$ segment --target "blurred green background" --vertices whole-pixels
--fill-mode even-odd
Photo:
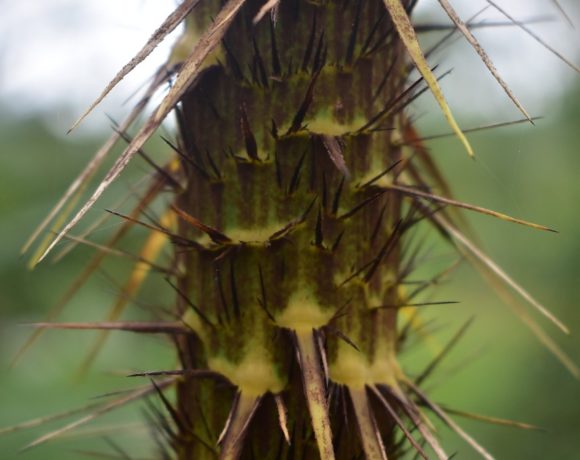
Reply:
[[[16,117],[0,107],[0,213],[0,390],[0,427],[84,405],[96,396],[144,383],[122,377],[132,370],[171,368],[175,363],[170,349],[163,340],[124,333],[114,333],[87,377],[77,382],[75,372],[92,343],[93,333],[48,331],[13,369],[8,364],[31,331],[20,323],[42,320],[90,256],[92,250],[79,247],[58,264],[45,263],[30,272],[18,249],[104,138],[104,131],[67,139],[57,134],[49,112]],[[579,305],[580,256],[580,78],[560,98],[549,103],[544,117],[535,127],[523,125],[472,134],[470,138],[479,157],[475,162],[467,159],[458,142],[453,137],[428,143],[448,178],[457,198],[556,228],[560,234],[543,233],[472,214],[466,214],[489,254],[527,289],[571,327],[572,335],[566,338],[544,320],[533,314],[576,363],[580,363],[580,322]],[[434,400],[462,410],[523,421],[545,428],[545,432],[524,431],[460,419],[455,419],[499,459],[553,459],[572,460],[580,458],[580,386],[465,263],[433,297],[462,301],[458,306],[434,307],[426,313],[426,320],[435,317],[441,326],[436,335],[438,343],[444,343],[464,321],[475,314],[475,324],[426,386]],[[0,437],[0,458],[41,459],[82,459],[80,451],[101,451],[116,455],[111,439],[130,448],[132,458],[150,458],[150,436],[142,423],[141,402],[106,416],[57,441],[18,455],[18,449],[48,429],[64,425],[65,420],[27,431]],[[60,320],[101,319],[114,299],[131,263],[112,259],[72,301]],[[104,208],[117,202],[145,168],[137,162],[90,215],[96,219]],[[139,295],[145,305],[171,305],[172,294],[155,283]],[[478,458],[474,452],[443,427],[440,431],[449,452],[457,452],[460,459]],[[418,346],[403,354],[405,369],[412,374],[419,372],[428,355]],[[414,111],[430,110],[419,122],[423,133],[430,134],[447,130],[427,103],[425,110],[418,106]],[[426,272],[452,260],[452,251],[433,238],[434,258]],[[457,108],[463,127],[482,124],[473,110],[463,113]],[[145,318],[143,308],[133,305],[123,318]],[[115,227],[119,223],[113,219],[98,229],[95,239]],[[514,118],[498,112],[497,121]],[[154,152],[159,143],[149,147]]]

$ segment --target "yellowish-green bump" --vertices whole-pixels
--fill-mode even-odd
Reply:
[[[294,293],[290,298],[286,307],[281,314],[276,317],[276,323],[281,327],[293,330],[300,334],[311,331],[314,329],[318,329],[326,325],[331,318],[333,313],[331,310],[323,310],[313,294],[307,290],[301,290]]]
[[[347,385],[352,388],[362,388],[369,382],[369,366],[368,361],[365,355],[347,344],[339,343],[338,350],[337,359],[333,360],[329,367],[329,373],[332,381],[343,385]]]
[[[257,343],[251,343],[247,348],[246,352],[242,360],[238,363],[234,363],[223,357],[219,356],[208,359],[210,369],[223,375],[227,378],[244,394],[250,396],[260,396],[268,392],[274,393],[278,393],[283,390],[285,383],[278,373],[267,351],[264,346]]]

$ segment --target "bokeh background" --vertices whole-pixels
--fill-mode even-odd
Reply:
[[[30,272],[19,248],[110,131],[107,113],[118,120],[131,104],[124,101],[145,82],[167,53],[166,45],[121,86],[74,135],[65,136],[66,129],[123,63],[133,54],[174,4],[171,0],[95,1],[54,0],[13,2],[3,0],[0,22],[3,37],[0,57],[0,427],[84,405],[103,393],[134,387],[138,382],[124,377],[129,371],[173,367],[171,349],[161,340],[114,332],[85,379],[74,377],[95,336],[79,332],[49,332],[11,369],[8,364],[31,331],[21,323],[42,320],[89,258],[92,250],[79,247],[56,265],[48,261]],[[478,215],[466,215],[490,255],[570,326],[572,335],[565,337],[548,323],[534,315],[567,353],[580,363],[580,289],[580,181],[580,77],[516,27],[499,26],[478,29],[477,33],[502,74],[532,114],[544,116],[534,127],[525,124],[469,135],[477,153],[477,161],[469,161],[454,137],[428,143],[449,180],[457,198],[554,227],[560,234],[546,234]],[[468,317],[477,318],[467,335],[437,371],[428,387],[433,400],[468,411],[524,421],[545,428],[545,432],[532,432],[456,419],[500,459],[543,459],[574,460],[580,458],[580,385],[544,348],[465,263],[435,294],[436,299],[461,300],[459,305],[426,310],[425,322],[436,318],[435,344],[417,345],[403,355],[405,367],[411,374],[420,370],[437,344],[444,344]],[[135,458],[151,458],[151,438],[143,423],[141,402],[87,425],[50,444],[17,455],[17,450],[39,435],[66,422],[60,421],[41,428],[0,437],[0,458],[41,459],[75,459],[99,451],[121,459],[120,445]],[[469,47],[458,40],[431,60],[455,71],[442,84],[463,128],[520,118]],[[570,27],[549,0],[501,1],[519,19],[532,19],[531,28],[574,62],[580,63],[580,7],[575,0],[561,1],[577,28]],[[72,301],[60,319],[72,321],[103,318],[131,266],[126,260],[111,260]],[[136,161],[89,216],[89,222],[99,217],[107,206],[113,206],[132,189],[138,190],[145,165]],[[410,109],[426,136],[449,130],[428,94]],[[170,305],[173,294],[154,283],[141,293],[123,318],[143,318],[148,307]],[[430,273],[453,260],[453,252],[435,238],[424,271]],[[435,1],[422,0],[416,19],[418,23],[448,23]],[[478,457],[444,427],[440,431],[448,450],[464,460]],[[457,0],[456,5],[465,19],[481,9],[485,2]],[[119,223],[110,219],[91,235],[98,242]],[[158,140],[147,146],[152,155],[163,155],[164,148]],[[480,18],[489,21],[502,20],[501,15],[488,9]],[[137,231],[127,245],[134,250],[141,235]],[[426,45],[438,38],[433,32],[422,37]]]

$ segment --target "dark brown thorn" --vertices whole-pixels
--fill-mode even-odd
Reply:
[[[459,304],[459,301],[432,301],[428,302],[410,303],[405,303],[397,305],[382,305],[369,307],[372,309],[397,309],[408,308],[413,307],[413,308],[429,306],[435,306],[455,304]]]
[[[272,242],[272,241],[284,239],[291,232],[292,232],[301,221],[299,220],[293,220],[286,224],[281,228],[273,233],[268,237],[268,241]]]
[[[458,361],[452,366],[446,366],[444,374],[440,377],[438,381],[430,383],[429,388],[431,390],[438,387],[444,382],[450,381],[453,376],[462,372],[466,370],[465,369],[474,364],[487,354],[488,346],[480,346],[474,351],[470,353],[462,359]]]
[[[198,249],[204,249],[200,245],[193,241],[171,232],[163,227],[159,227],[145,223],[134,218],[126,215],[124,215],[115,211],[106,209],[105,211],[111,214],[121,218],[127,221],[144,227],[150,230],[156,231],[167,235],[176,244],[191,247]]]
[[[261,299],[263,303],[264,307],[268,305],[266,292],[265,283],[264,281],[262,269],[260,265],[258,265],[258,269],[260,284]]]
[[[262,269],[260,265],[258,265],[258,268],[260,283],[261,298],[257,299],[259,305],[264,311],[270,320],[274,323],[276,322],[273,314],[269,311],[268,306],[265,283],[264,281]]]
[[[374,394],[384,407],[400,429],[401,429],[405,437],[411,444],[415,449],[420,456],[426,460],[429,460],[424,450],[417,442],[407,428],[404,422],[399,416],[397,412],[379,390],[374,386],[366,386],[367,390],[369,390]]]
[[[170,443],[166,439],[165,433],[160,429],[157,421],[153,415],[145,407],[140,410],[142,417],[146,423],[147,428],[150,435],[156,448],[156,454],[159,455],[162,460],[172,460]]]
[[[226,53],[226,56],[229,61],[230,66],[236,78],[241,81],[245,81],[246,79],[238,61],[234,54],[232,52],[224,37],[222,41],[223,47]]]
[[[156,419],[158,423],[157,428],[160,428],[161,433],[165,435],[168,443],[174,451],[178,451],[182,442],[181,436],[193,437],[207,449],[211,451],[215,455],[217,455],[216,449],[204,439],[195,432],[190,424],[189,426],[184,422],[179,421],[180,416],[174,409],[170,411],[171,418],[173,419],[179,430],[176,433],[164,415],[152,402],[146,401],[151,412],[154,420]],[[166,398],[161,400],[169,411],[170,405],[168,400]],[[173,458],[171,455],[169,458]]]
[[[254,56],[258,71],[261,85],[265,88],[269,88],[269,80],[267,75],[266,68],[264,61],[260,53],[255,37],[252,37],[252,43],[254,51]]]
[[[332,206],[332,215],[336,216],[338,212],[340,203],[340,200],[344,184],[346,179],[344,175],[340,181],[336,191],[334,195]]]
[[[497,123],[466,129],[461,129],[465,133],[470,133],[492,129],[511,126],[529,122],[529,120],[524,118],[525,119],[521,119],[504,122]],[[426,141],[444,138],[454,136],[456,133],[442,133],[438,134],[416,138],[410,141],[402,142],[401,145],[412,145]],[[543,117],[532,117],[531,120],[536,121],[543,119]]]
[[[177,434],[165,415],[161,411],[153,402],[148,399],[145,399],[145,403],[146,407],[149,411],[152,420],[158,430],[164,437],[168,445],[173,446],[177,445]]]
[[[429,48],[427,48],[424,52],[425,57],[428,58],[440,48],[447,43],[456,33],[459,29],[453,23],[453,29],[446,34],[433,45]],[[468,19],[467,22],[468,25],[472,25],[476,18],[482,14],[490,8],[490,5],[487,5],[479,10]]]
[[[572,28],[575,28],[574,23],[572,19],[565,9],[561,4],[559,0],[551,0],[554,5]]]
[[[96,219],[86,228],[82,232],[79,236],[82,238],[86,238],[101,230],[105,224],[107,224],[112,215],[104,213]],[[118,201],[115,202],[112,207],[119,209],[129,202],[130,198],[135,198],[136,200],[141,201],[143,196],[132,186],[130,192],[123,197]],[[52,258],[52,262],[56,263],[64,259],[66,255],[71,253],[78,245],[79,243],[72,241],[69,245],[63,248]],[[154,177],[152,183],[159,182],[160,194],[163,190],[164,184],[164,179],[158,177]],[[114,248],[108,243],[101,244],[102,248]]]
[[[155,390],[149,386],[134,390],[119,398],[98,407],[91,413],[60,428],[43,435],[27,445],[19,451],[22,452],[30,449],[46,442],[89,422],[100,416],[137,399],[140,399],[152,393]],[[169,378],[162,381],[158,384],[160,388],[164,388],[176,382],[176,378]]]
[[[341,399],[342,413],[344,421],[344,426],[349,426],[348,407],[346,397],[346,386],[341,385],[340,388],[340,395]]]
[[[392,396],[404,412],[410,419],[437,456],[438,460],[448,460],[449,458],[441,446],[437,439],[432,433],[428,425],[429,421],[423,415],[415,404],[403,395],[398,395],[385,385],[379,385],[388,395]]]
[[[219,244],[228,244],[232,243],[232,240],[224,234],[218,230],[214,228],[204,224],[196,218],[192,216],[184,211],[178,208],[174,205],[171,205],[171,209],[185,222],[191,225],[195,228],[207,234],[214,243]]]
[[[244,137],[245,149],[247,154],[250,159],[255,161],[259,161],[258,149],[255,137],[252,132],[248,118],[246,109],[245,104],[242,104],[240,108],[241,116],[240,118],[241,130]]]
[[[288,59],[287,71],[287,75],[293,75],[294,71],[293,62],[293,58],[291,55]]]
[[[370,48],[366,54],[366,56],[369,56],[384,48],[388,47],[389,43],[388,38],[394,33],[394,29],[391,25],[385,32],[378,37],[374,45]]]
[[[398,441],[391,448],[388,453],[398,458],[404,458],[415,448],[411,445],[405,447],[405,445],[408,441],[407,437],[403,433]],[[426,440],[421,438],[418,442],[422,449],[424,450],[426,445]],[[408,430],[411,434],[417,431],[417,427],[414,425]],[[412,460],[418,460],[420,457],[417,451]]]
[[[112,330],[127,331],[139,333],[157,333],[180,334],[186,334],[190,333],[189,328],[185,327],[183,323],[178,321],[174,322],[162,321],[158,322],[152,321],[119,321],[115,322],[52,322],[24,323],[23,325],[35,328],[48,329],[90,330]]]
[[[408,386],[419,398],[424,403],[453,431],[463,439],[477,452],[486,460],[494,460],[494,457],[457,424],[437,405],[429,400],[425,394],[420,390],[418,386],[411,382],[407,381]]]
[[[212,154],[206,149],[205,151],[208,162],[217,179],[221,180],[222,176],[220,171],[215,162]]]
[[[394,107],[393,113],[401,113],[408,106],[424,94],[429,91],[429,87],[425,87],[420,90]],[[440,76],[436,78],[438,82],[445,78],[453,72],[453,69],[449,69]]]
[[[365,275],[363,279],[367,284],[369,282],[376,271],[378,267],[385,257],[389,254],[392,249],[396,244],[402,232],[402,220],[399,220],[395,226],[391,234],[385,243],[383,247],[373,262],[368,271]]]
[[[465,209],[487,215],[509,222],[518,224],[540,230],[556,233],[559,233],[557,231],[548,227],[526,221],[521,219],[515,218],[505,214],[485,208],[444,197],[425,192],[403,185],[395,185],[394,184],[381,187],[384,189],[397,191],[418,198],[423,198],[432,201]]]
[[[326,325],[325,330],[336,336],[343,341],[359,352],[361,351],[359,347],[356,344],[356,343],[340,330],[334,326]]]
[[[356,8],[357,8],[355,17],[352,26],[350,35],[348,41],[345,63],[347,66],[351,66],[353,59],[354,52],[357,39],[363,0],[358,0]]]
[[[144,377],[167,376],[185,376],[197,378],[209,378],[221,380],[225,382],[229,382],[222,375],[214,371],[205,369],[179,369],[177,370],[165,370],[147,371],[132,373],[127,375],[127,377]]]
[[[12,426],[0,428],[0,435],[16,432],[22,430],[36,427],[57,420],[68,417],[72,415],[98,408],[102,404],[99,402],[93,402],[91,403],[77,408],[30,420]]]
[[[336,167],[346,178],[350,178],[350,173],[346,165],[343,154],[343,150],[341,144],[340,139],[334,136],[326,135],[322,134],[320,137],[322,143],[330,158],[332,162]]]
[[[226,321],[230,320],[229,308],[222,282],[221,270],[216,267],[215,272],[215,281],[217,285],[220,297],[220,301],[222,305],[222,309],[226,317]]]
[[[233,309],[235,315],[238,320],[241,316],[240,304],[238,294],[235,273],[235,268],[234,257],[230,261],[230,265],[229,278],[230,284],[231,298]]]
[[[362,184],[358,185],[358,188],[365,188],[371,185],[386,175],[390,172],[404,160],[402,158],[391,165],[389,166],[383,171],[366,182]]]
[[[276,140],[279,138],[278,129],[276,121],[272,118],[271,121],[271,130],[270,132],[274,140]]]
[[[506,426],[525,430],[529,430],[546,432],[547,430],[541,427],[522,422],[506,419],[488,416],[480,414],[468,412],[451,408],[445,405],[437,404],[438,406],[448,414],[454,415],[465,418],[481,422],[495,425]]]
[[[90,247],[97,249],[102,252],[108,254],[122,257],[126,257],[132,260],[140,262],[152,268],[153,270],[170,275],[176,275],[175,269],[171,268],[163,267],[143,257],[120,249],[98,244],[80,237],[69,235],[65,235],[64,238],[84,245]]]
[[[258,298],[257,297],[257,302],[260,307],[268,317],[271,322],[276,323],[276,320],[274,316],[268,309],[264,304],[262,299]]]
[[[580,74],[580,68],[568,59],[554,48],[546,43],[543,39],[536,34],[522,22],[517,20],[498,5],[492,0],[487,0],[487,2],[525,32],[542,46],[553,54],[557,57],[563,62],[571,68]]]
[[[419,206],[415,200],[409,208],[405,216],[403,228],[402,232],[405,232],[412,228],[417,224],[428,217],[421,211]],[[428,211],[430,215],[435,214],[444,209],[445,205],[440,205],[442,206],[432,208]]]
[[[394,131],[397,129],[392,127],[386,127],[378,126],[374,128],[368,130],[369,133],[373,133],[390,131]]]
[[[178,412],[173,406],[153,379],[151,379],[151,382],[154,387],[163,405],[168,412],[171,418],[181,432],[185,433],[191,430],[191,427],[187,427],[182,417]]]
[[[401,250],[403,267],[400,272],[402,274],[397,278],[396,282],[399,283],[413,272],[417,266],[422,264],[417,262],[419,260],[419,256],[423,251],[427,239],[427,235],[418,240],[412,252],[411,251],[411,245],[414,239],[415,238],[409,238]],[[430,250],[424,251],[426,256],[423,256],[422,261],[426,259],[427,255],[430,251]],[[407,297],[406,301],[410,301],[411,299]]]
[[[142,212],[142,216],[152,225],[156,227],[160,227],[163,225],[161,225],[159,217],[151,207],[146,207]]]
[[[370,237],[370,241],[372,244],[375,240],[377,236],[379,231],[382,227],[383,218],[387,208],[388,204],[386,203],[385,203],[380,212],[375,223],[373,230]]]
[[[309,64],[313,49],[314,45],[315,35],[317,29],[316,24],[316,13],[313,13],[312,18],[312,24],[308,40],[302,62],[301,69],[304,72],[306,72]]]
[[[182,22],[197,4],[199,0],[186,0],[179,5],[163,22],[155,31],[148,41],[117,73],[95,100],[73,124],[66,134],[68,134],[77,127],[96,106],[109,94],[112,89],[140,63],[149,56],[161,41]],[[156,80],[161,77],[162,82],[166,77],[161,70],[150,87],[157,88]],[[148,93],[144,99],[148,99],[152,96]],[[167,68],[162,69],[167,73]]]
[[[235,159],[237,158],[235,153],[232,148],[231,145],[226,146],[228,147],[223,148],[222,152],[223,152],[224,157],[229,158]]]
[[[425,23],[423,24],[415,24],[414,26],[416,33],[425,33],[441,31],[446,31],[455,32],[460,29],[455,24],[441,23]],[[512,27],[517,25],[510,21],[496,21],[482,20],[484,21],[476,22],[470,21],[465,24],[469,30],[487,28],[491,28]],[[527,24],[534,24],[550,22],[555,18],[550,16],[536,16],[520,21]]]
[[[125,460],[134,460],[122,447],[108,436],[104,436],[103,438],[104,440],[109,446],[113,450],[119,455],[113,457]]]
[[[309,178],[308,190],[312,192],[316,191],[317,182],[319,175],[317,172],[317,167],[318,169],[317,162],[316,153],[318,150],[315,144],[315,136],[310,137],[311,151],[310,159]]]
[[[319,73],[322,68],[323,63],[323,59],[324,39],[325,31],[323,30],[320,35],[312,66],[312,74],[315,75]]]
[[[281,189],[283,185],[282,182],[282,173],[281,168],[280,161],[277,148],[276,150],[275,148],[274,155],[274,160],[275,170],[276,182],[279,188]],[[276,129],[275,124],[272,128]],[[272,122],[274,123],[273,119]],[[277,136],[277,131],[276,134]]]
[[[207,180],[211,180],[210,176],[204,168],[183,152],[169,140],[161,135],[162,140],[183,160],[188,164],[193,167],[196,172],[203,178]]]
[[[301,223],[305,221],[310,213],[314,205],[318,198],[318,196],[315,196],[311,202],[310,202],[305,210],[301,216],[298,222]]]
[[[405,8],[408,15],[412,14],[413,11],[417,4],[419,0],[410,0],[407,7]]]
[[[250,64],[248,64],[248,68],[250,72],[251,78],[251,84],[253,85],[260,86],[260,83],[258,75],[258,65],[256,61],[256,57],[255,56]]]
[[[319,71],[322,71],[322,68],[326,65],[328,58],[328,45],[326,42],[323,50],[322,59],[320,64]]]
[[[201,161],[202,156],[201,151],[197,144],[192,131],[189,125],[189,121],[185,119],[181,105],[177,105],[175,109],[176,117],[179,125],[180,139],[179,147],[183,150],[184,153],[196,159],[196,162],[200,168],[203,167],[203,163],[197,163],[197,160]]]
[[[375,258],[364,264],[359,268],[355,271],[343,281],[339,284],[339,288],[345,285],[352,280],[360,275],[363,271],[369,267],[375,262],[376,258]]]
[[[314,87],[319,76],[320,72],[319,71],[314,73],[309,84],[306,92],[302,102],[298,110],[294,116],[291,126],[287,129],[286,135],[297,132],[302,128],[302,124],[309,108],[313,101]]]
[[[111,453],[105,453],[100,451],[96,451],[85,449],[66,449],[71,454],[75,454],[75,458],[79,458],[79,456],[86,458],[93,458],[113,460],[152,460],[144,457],[136,458],[138,457],[130,457],[118,455]],[[105,440],[109,438],[104,437]]]
[[[379,198],[385,194],[381,191],[365,199],[361,202],[354,206],[352,209],[338,217],[338,219],[343,220],[349,219],[362,209],[375,201]]]
[[[175,190],[179,191],[182,188],[178,181],[166,170],[158,165],[146,154],[141,147],[137,152],[141,158],[155,170],[157,174],[163,177],[169,185],[170,184]],[[133,140],[127,133],[121,130],[119,126],[113,118],[108,116],[108,117],[112,124],[112,130],[116,132],[122,140],[123,139],[129,145]]]
[[[280,438],[277,449],[276,450],[273,458],[279,459],[286,458],[288,457],[288,453],[290,450],[291,443],[286,443],[285,439],[281,438]],[[253,459],[257,459],[258,458],[254,453],[253,455]],[[290,435],[289,433],[289,438],[292,439]],[[279,422],[280,424],[280,419]]]
[[[182,300],[186,302],[189,307],[195,312],[202,321],[208,325],[214,330],[217,326],[211,322],[207,316],[194,304],[186,293],[184,292],[168,278],[165,278],[166,282],[173,288]]]
[[[343,229],[339,234],[336,239],[331,248],[331,252],[336,252],[344,235],[345,231],[345,229]]]
[[[415,384],[420,385],[429,377],[441,362],[447,355],[455,346],[459,341],[471,325],[473,323],[474,317],[470,317],[464,324],[445,346],[431,362],[427,366],[419,376],[415,378]]]
[[[305,157],[308,150],[305,150],[299,159],[296,165],[288,187],[288,194],[293,194],[297,190],[300,180],[300,176]]]
[[[420,325],[414,324],[415,320],[419,315],[419,310],[415,310],[411,312],[405,324],[399,329],[397,340],[399,344],[405,343],[408,339],[412,332],[425,335],[428,326],[433,323],[434,320],[422,321]]]
[[[321,203],[324,210],[328,212],[328,186],[326,177],[326,173],[323,169],[322,173],[321,198]]]
[[[385,8],[382,13],[378,18],[371,29],[361,48],[360,55],[364,56],[374,36],[380,25],[384,20],[387,16],[387,11]]]
[[[319,207],[319,208],[316,221],[315,231],[314,246],[318,247],[319,248],[323,248],[323,240],[324,238],[322,222],[322,210],[320,206]]]
[[[360,133],[370,128],[375,124],[393,109],[398,103],[406,98],[424,81],[422,76],[413,82],[410,86],[403,90],[400,94],[392,96],[387,102],[381,111],[380,111],[375,115],[366,123],[362,127],[358,129],[355,133]],[[436,66],[431,69],[431,72],[435,70],[437,66]]]
[[[272,62],[272,72],[273,76],[280,77],[282,73],[280,58],[279,52],[277,46],[276,38],[274,21],[271,15],[269,19],[270,33],[271,50]]]
[[[225,122],[225,118],[221,115],[215,104],[212,96],[208,94],[206,90],[201,87],[198,92],[200,98],[205,106],[210,109],[216,120],[214,121],[221,124]],[[219,65],[223,67],[220,62]]]
[[[211,428],[207,416],[200,399],[199,393],[195,392],[192,396],[195,402],[199,408],[199,417],[205,430],[207,436],[210,440],[213,446],[217,445],[217,437],[214,431]],[[224,379],[222,375],[217,374],[216,377],[223,380],[228,383],[226,379]]]

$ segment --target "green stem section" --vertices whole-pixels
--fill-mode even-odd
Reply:
[[[359,431],[336,414],[352,410],[340,402],[329,406],[327,385],[346,384],[358,390],[368,384],[381,383],[395,386],[400,373],[396,360],[397,310],[378,309],[374,306],[399,303],[400,239],[403,233],[401,199],[365,183],[402,158],[400,147],[392,147],[400,129],[407,65],[398,36],[380,0],[310,2],[290,0],[279,3],[273,16],[268,14],[257,24],[252,23],[263,2],[248,0],[240,10],[207,67],[176,108],[180,135],[178,146],[186,187],[174,204],[179,221],[176,263],[186,273],[177,283],[191,305],[180,299],[179,310],[194,333],[178,342],[183,368],[210,369],[222,375],[228,383],[187,379],[178,388],[178,408],[192,424],[195,432],[215,440],[222,430],[236,401],[235,394],[261,399],[260,407],[253,413],[242,446],[229,443],[221,448],[230,458],[293,459],[349,459],[358,457],[370,446],[356,435]],[[196,36],[192,29],[205,27],[218,12],[218,2],[201,2],[188,22],[188,36]],[[210,459],[213,452],[183,432],[179,460]],[[390,424],[374,438],[376,443],[391,439]],[[279,420],[281,400],[288,409],[286,418]],[[285,438],[281,423],[287,428],[290,444]],[[349,431],[355,436],[331,436]]]

